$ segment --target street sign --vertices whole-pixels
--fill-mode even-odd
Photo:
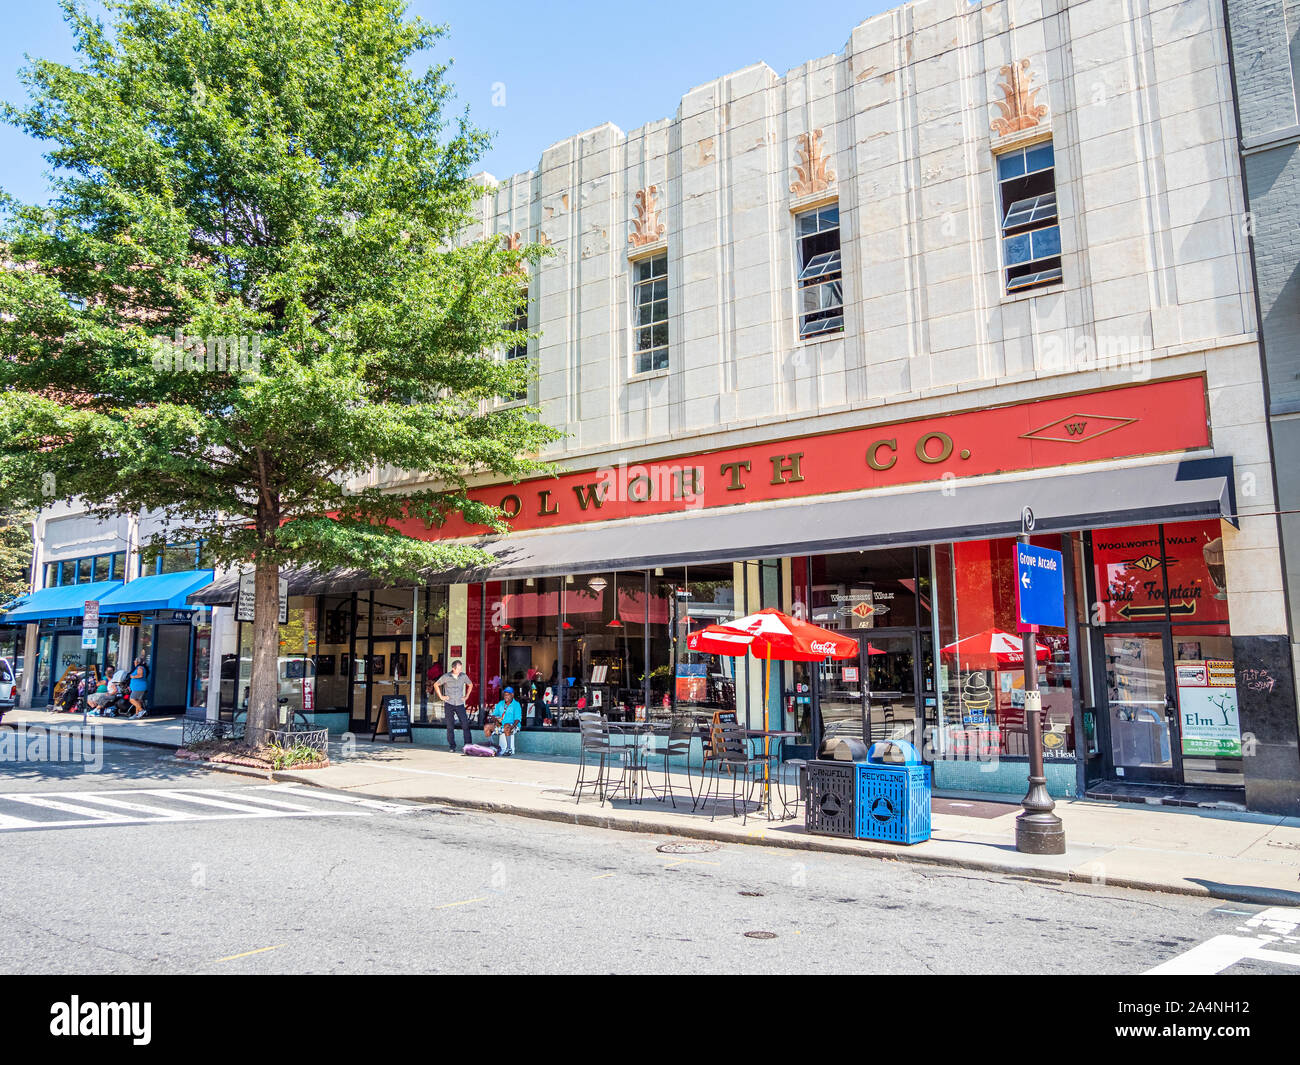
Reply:
[[[1018,631],[1032,631],[1039,626],[1064,627],[1065,621],[1063,555],[1059,552],[1022,543],[1016,543],[1016,574]]]
[[[83,649],[93,650],[97,648],[100,603],[96,600],[84,601],[84,610],[81,645]]]
[[[132,627],[139,626],[142,621],[142,615],[139,613],[123,613],[118,616],[118,622],[120,626],[127,627]]]
[[[241,573],[236,605],[236,621],[252,623],[254,619],[254,609],[256,597],[255,570],[250,569]],[[288,624],[288,580],[282,576],[279,580],[279,624]]]

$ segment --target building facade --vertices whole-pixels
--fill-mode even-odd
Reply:
[[[186,597],[211,583],[215,571],[203,567],[202,544],[169,544],[158,557],[146,558],[140,546],[164,531],[160,515],[123,515],[100,521],[75,506],[58,503],[42,510],[35,519],[31,593],[6,606],[0,617],[0,657],[8,657],[20,673],[19,706],[42,708],[54,703],[56,687],[67,672],[80,670],[90,661],[99,671],[129,668],[136,656],[143,656],[149,669],[147,704],[154,713],[183,713],[190,705],[206,705],[208,697],[211,609],[191,605]],[[86,602],[98,603],[100,617],[95,648],[82,646]]]
[[[419,742],[445,743],[433,681],[455,660],[464,660],[484,712],[511,686],[528,706],[519,751],[576,752],[579,708],[629,718],[726,710],[791,731],[785,754],[811,754],[827,735],[912,739],[932,764],[939,791],[1022,795],[1028,764],[1023,665],[1003,644],[1015,635],[1013,544],[1032,512],[1034,542],[1064,553],[1067,625],[1040,633],[1049,785],[1055,794],[1214,803],[1300,814],[1296,690],[1227,28],[1221,0],[996,0],[922,0],[862,22],[841,51],[780,74],[760,63],[687,91],[675,116],[626,133],[607,124],[547,148],[535,169],[500,181],[486,175],[471,238],[546,244],[551,252],[520,281],[519,342],[498,356],[534,359],[538,377],[525,398],[567,436],[548,453],[562,476],[472,489],[510,514],[515,532],[502,539],[454,521],[437,530],[412,521],[412,535],[474,538],[498,559],[493,567],[411,588],[385,588],[356,575],[289,573],[279,682],[288,706],[341,732],[380,728],[383,699],[406,696]],[[767,706],[758,662],[689,653],[685,637],[696,626],[774,605],[859,638],[858,661],[774,667]],[[208,712],[236,714],[247,697],[252,625],[239,619],[234,575],[190,597],[211,610]],[[396,492],[425,483],[419,471],[384,470],[374,480]]]

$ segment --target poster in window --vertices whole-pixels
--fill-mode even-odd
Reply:
[[[1093,533],[1093,562],[1097,594],[1104,622],[1164,621],[1167,615],[1174,622],[1227,623],[1226,578],[1220,522],[1212,520],[1161,525],[1134,526]]]
[[[331,676],[335,675],[335,655],[331,654],[319,654],[314,656],[316,672],[317,676]]]
[[[676,680],[676,694],[678,702],[704,702],[707,698],[707,664],[703,663],[692,664],[678,663]]]
[[[1242,752],[1235,676],[1232,661],[1210,660],[1175,662],[1182,750],[1184,755],[1208,757],[1240,757]]]

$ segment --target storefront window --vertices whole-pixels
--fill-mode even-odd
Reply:
[[[1015,586],[1015,539],[962,542],[952,545],[941,568],[952,586],[941,602],[939,679],[943,712],[934,747],[937,756],[949,758],[1027,758],[1029,733],[1025,713],[1025,675],[1022,634],[1017,632]],[[1039,684],[1043,708],[1043,755],[1046,760],[1068,761],[1074,758],[1074,681],[1067,629],[1043,627],[1036,636]],[[1034,545],[1060,551],[1060,536],[1033,537]]]
[[[345,710],[348,705],[348,666],[354,620],[352,595],[321,596],[318,602],[318,643],[314,656],[316,681],[315,708],[322,711]]]
[[[686,638],[690,632],[708,625],[729,621],[739,617],[734,565],[728,564],[691,566],[678,571],[682,577],[676,585],[674,613],[675,628],[678,635],[674,687],[675,702],[678,709],[710,715],[715,711],[737,711],[737,668],[746,658],[691,652],[686,647]]]
[[[513,688],[516,700],[522,705],[525,727],[551,727],[556,719],[551,709],[555,705],[559,671],[558,663],[559,601],[562,579],[536,578],[502,582],[489,582],[487,586],[488,616],[487,647],[489,679],[487,696],[494,707],[506,687]]]

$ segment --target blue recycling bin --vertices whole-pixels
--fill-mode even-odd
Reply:
[[[857,763],[856,814],[856,838],[908,844],[923,842],[931,837],[931,803],[932,791],[931,768],[923,763],[916,749],[907,741],[893,740],[874,743],[866,761]],[[887,764],[878,760],[890,746],[902,750],[905,759],[902,764]]]

